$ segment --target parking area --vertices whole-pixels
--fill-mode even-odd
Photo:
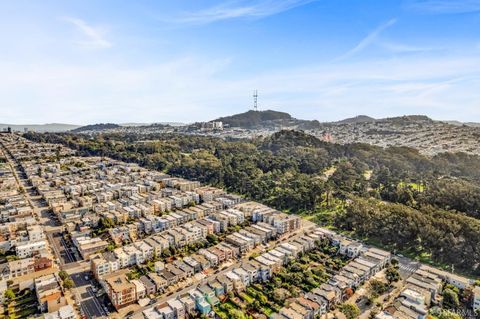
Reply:
[[[67,243],[61,232],[51,232],[47,234],[49,241],[52,245],[54,252],[60,260],[60,265],[66,265],[70,263],[74,263],[82,259],[78,258],[78,253],[75,247]]]

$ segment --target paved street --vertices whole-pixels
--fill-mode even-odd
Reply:
[[[421,264],[406,257],[400,257],[398,256],[395,258],[399,260],[399,272],[402,278],[405,279],[412,275],[420,266]]]
[[[106,318],[108,315],[104,308],[105,307],[102,299],[95,296],[95,292],[93,290],[94,286],[94,282],[91,278],[90,273],[86,271],[83,271],[72,274],[71,277],[75,283],[75,287],[73,291],[78,306],[78,300],[81,300],[79,305],[81,310],[86,317],[87,318]],[[86,276],[89,276],[87,281]]]

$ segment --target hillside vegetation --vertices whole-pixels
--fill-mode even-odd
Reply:
[[[72,130],[72,132],[79,133],[93,131],[102,131],[102,130],[118,128],[121,126],[113,123],[98,123],[100,124],[95,124],[83,126]]]
[[[444,265],[454,265],[457,269],[476,275],[480,274],[480,195],[480,157],[473,155],[444,153],[429,157],[423,155],[417,150],[405,147],[393,147],[385,148],[364,144],[347,144],[343,145],[326,143],[310,135],[296,131],[281,131],[263,139],[227,141],[210,137],[163,134],[140,135],[130,134],[100,134],[94,140],[71,134],[41,134],[29,133],[24,136],[37,141],[61,143],[88,155],[106,156],[125,161],[218,186],[291,213],[300,214],[311,220],[387,248],[416,256]]]
[[[270,110],[260,111],[249,110],[249,111],[243,113],[237,114],[230,116],[218,118],[216,121],[221,121],[231,127],[251,128],[259,126],[266,123],[266,122],[280,120],[289,120],[293,118],[288,113]]]
[[[351,124],[356,123],[371,122],[375,122],[376,120],[377,119],[364,115],[359,115],[354,117],[345,119],[335,122],[335,124]]]

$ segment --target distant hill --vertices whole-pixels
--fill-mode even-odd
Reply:
[[[351,124],[369,122],[375,122],[376,120],[377,119],[364,115],[357,115],[359,116],[354,116],[356,117],[349,118],[335,122],[335,124]]]
[[[276,151],[282,149],[292,147],[323,147],[331,145],[325,142],[321,141],[317,138],[311,135],[305,133],[301,131],[293,130],[281,130],[265,138],[260,145],[262,149],[267,149],[272,151]]]
[[[480,127],[480,123],[474,122],[465,122],[467,123],[463,123],[467,126],[476,127]]]
[[[293,119],[290,114],[284,112],[274,111],[272,110],[258,111],[251,110],[246,112],[216,119],[215,121],[221,121],[225,124],[231,127],[252,128],[260,126],[267,123],[267,122],[287,120],[288,121]]]
[[[124,127],[134,127],[147,126],[153,124],[151,123],[137,123],[131,122],[133,123],[120,123],[117,125]]]
[[[46,124],[0,124],[0,130],[5,130],[9,127],[14,131],[24,132],[25,130],[39,132],[63,132],[78,128],[81,126],[79,125],[68,124],[58,123],[48,123]]]
[[[121,126],[113,123],[100,123],[98,124],[88,125],[80,127],[77,128],[72,130],[72,132],[77,133],[85,132],[90,131],[101,131],[109,129],[119,128]]]
[[[480,123],[472,122],[462,122],[453,120],[451,121],[442,121],[445,123],[457,126],[464,126],[476,127],[480,127]]]
[[[334,144],[364,143],[384,147],[396,146],[400,147],[405,146],[417,149],[422,154],[430,156],[446,152],[459,152],[480,155],[480,123],[463,123],[456,121],[436,121],[425,115],[408,115],[376,119],[366,115],[361,115],[336,122],[320,122],[316,120],[299,120],[286,113],[269,110],[270,111],[251,111],[217,119],[232,127],[242,127],[248,131],[225,130],[222,134],[229,137],[254,137],[256,133],[248,132],[249,129],[260,129],[265,138],[262,142],[262,147],[274,151],[286,147],[309,147],[322,143],[322,149]],[[316,137],[315,140],[297,131],[303,131]],[[217,131],[213,133],[219,135]]]
[[[120,123],[119,125],[123,127],[141,127],[153,125],[158,124],[162,125],[179,126],[184,126],[185,124],[186,123],[176,122],[154,122],[152,123]]]
[[[383,122],[388,122],[398,124],[407,124],[423,122],[432,122],[434,121],[427,116],[423,115],[407,115],[395,117],[376,119],[366,115],[360,115],[353,117],[338,121],[332,124],[360,124],[364,123]]]
[[[435,121],[424,115],[409,115],[387,118],[378,119],[365,115],[360,115],[335,122],[320,122],[317,120],[302,120],[294,118],[289,113],[271,110],[259,111],[250,110],[246,112],[216,119],[215,121],[222,121],[227,126],[248,129],[261,128],[266,129],[275,127],[277,128],[291,128],[303,130],[312,130],[321,129],[333,125],[346,125],[344,124],[360,125],[372,123],[390,123],[396,125],[406,125],[422,123],[431,123]]]
[[[405,116],[394,117],[381,119],[376,121],[389,122],[400,124],[422,123],[421,122],[427,123],[431,123],[435,121],[425,115],[403,115]]]

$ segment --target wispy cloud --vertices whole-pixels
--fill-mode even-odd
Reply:
[[[89,24],[83,20],[78,18],[68,17],[63,17],[62,20],[67,22],[73,25],[77,30],[81,32],[85,39],[84,40],[77,42],[81,45],[88,48],[99,49],[104,49],[112,47],[112,43],[106,39],[106,30],[102,28],[93,26]]]
[[[413,10],[427,13],[440,14],[452,14],[461,13],[480,12],[480,0],[408,0],[406,3],[406,7]]]
[[[132,67],[119,62],[97,61],[87,65],[64,65],[53,61],[36,66],[20,63],[11,64],[7,61],[0,61],[0,118],[12,122],[68,122],[72,123],[178,121],[186,122],[206,120],[246,110],[251,103],[250,93],[252,88],[258,88],[261,94],[260,109],[272,108],[292,112],[295,117],[324,120],[337,120],[341,118],[365,113],[377,117],[424,113],[438,119],[480,120],[480,91],[480,57],[476,55],[463,55],[439,56],[408,55],[401,59],[376,59],[339,63],[277,69],[238,77],[224,77],[232,63],[228,60],[200,59],[189,57]]]
[[[169,22],[184,24],[206,24],[224,20],[240,18],[260,18],[270,16],[301,6],[318,1],[318,0],[243,0],[238,0],[234,1],[231,1],[217,5],[195,12],[188,12],[176,18],[169,20]]]
[[[350,50],[336,59],[337,61],[339,60],[343,60],[352,56],[362,51],[376,41],[380,34],[387,29],[395,24],[397,20],[393,18],[377,27],[376,29],[371,32],[365,37],[354,47]]]

